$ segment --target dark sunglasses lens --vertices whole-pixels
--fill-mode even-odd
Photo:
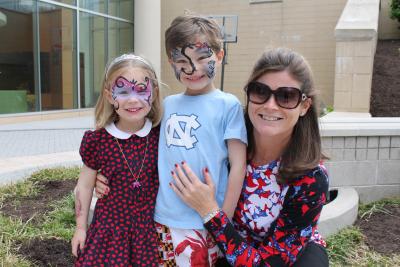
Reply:
[[[267,102],[271,95],[271,91],[269,87],[263,84],[255,82],[253,82],[248,85],[247,90],[247,94],[249,101],[258,104],[262,104],[266,102]]]
[[[301,92],[299,89],[290,87],[279,87],[275,92],[275,97],[278,104],[280,106],[284,108],[290,108],[288,109],[296,108],[298,105],[300,101],[301,96]]]

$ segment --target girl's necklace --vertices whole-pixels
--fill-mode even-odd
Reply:
[[[118,146],[126,164],[131,174],[134,179],[134,181],[132,184],[133,189],[141,187],[141,185],[139,181],[139,179],[144,163],[147,154],[148,142],[148,136],[146,136],[146,145],[144,154],[139,171],[137,175],[138,176],[135,176],[130,165],[129,164],[125,155],[119,142],[117,138],[115,136],[114,138]]]

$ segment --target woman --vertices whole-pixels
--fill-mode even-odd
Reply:
[[[278,48],[264,53],[257,61],[245,89],[247,96],[246,115],[246,125],[249,139],[247,172],[242,191],[232,223],[220,208],[215,199],[215,188],[210,174],[206,167],[204,171],[204,184],[192,173],[188,164],[179,165],[171,172],[174,180],[170,185],[175,192],[202,217],[205,227],[213,236],[226,257],[228,264],[237,266],[328,266],[328,260],[323,241],[316,230],[318,220],[327,195],[328,187],[328,178],[325,168],[320,162],[322,158],[316,99],[311,70],[305,59],[300,55],[288,49]]]

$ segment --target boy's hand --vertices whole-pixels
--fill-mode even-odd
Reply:
[[[96,196],[101,199],[103,197],[108,195],[110,191],[110,189],[107,184],[108,184],[108,179],[100,173],[97,173],[95,187]]]
[[[78,257],[78,250],[82,250],[84,247],[86,236],[86,230],[80,228],[76,228],[74,235],[71,241],[72,249],[72,254],[76,257]]]

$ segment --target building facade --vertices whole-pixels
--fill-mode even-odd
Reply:
[[[148,59],[154,66],[161,80],[165,85],[162,91],[164,95],[180,92],[184,89],[176,80],[167,59],[164,47],[164,32],[175,16],[190,12],[208,16],[235,15],[239,19],[236,30],[238,42],[226,44],[226,62],[223,79],[220,71],[216,79],[216,86],[220,87],[223,81],[223,90],[234,94],[244,103],[243,87],[255,61],[265,49],[282,46],[294,49],[306,57],[314,71],[316,86],[325,105],[333,107],[335,90],[337,62],[337,43],[335,37],[335,28],[348,0],[216,0],[59,0],[0,0],[0,32],[1,36],[0,49],[0,114],[54,110],[77,109],[93,107],[98,96],[105,64],[113,57],[119,54],[132,51]],[[400,38],[397,22],[388,18],[388,0],[383,0],[379,16],[379,39]]]
[[[93,107],[99,94],[99,88],[105,65],[109,59],[121,53],[133,51],[134,45],[134,0],[64,0],[60,1],[24,0],[1,0],[0,5],[0,114],[85,108]]]

